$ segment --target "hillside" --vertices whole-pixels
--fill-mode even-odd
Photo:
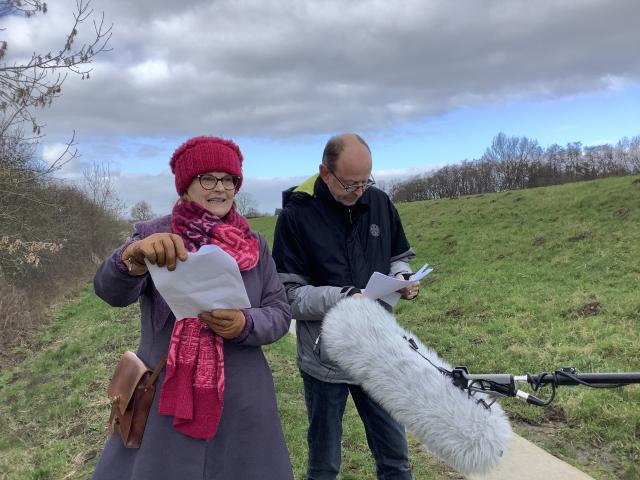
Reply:
[[[396,312],[400,322],[452,364],[466,365],[472,373],[538,373],[572,365],[583,371],[640,371],[640,203],[640,177],[623,177],[552,187],[398,205],[410,241],[417,254],[415,268],[427,262],[437,269],[428,277],[416,302],[401,302]],[[138,343],[138,306],[115,310],[98,299],[88,287],[77,299],[61,307],[31,343],[7,353],[24,361],[0,371],[0,479],[88,478],[104,441],[109,408],[104,388],[120,354]],[[516,431],[598,479],[640,479],[640,385],[613,390],[598,390],[581,387],[559,387],[556,400],[549,408],[531,407],[512,399],[502,401]],[[278,391],[279,408],[298,479],[304,472],[306,420],[301,381],[296,369],[293,339],[286,338],[266,348]],[[345,416],[344,479],[375,479],[363,432],[351,404]],[[461,478],[423,454],[412,439],[412,462],[416,479]],[[250,221],[272,241],[275,217],[266,217]]]
[[[452,364],[467,366],[472,373],[540,373],[571,365],[583,372],[640,371],[640,177],[613,178],[558,186],[397,205],[410,242],[417,255],[413,267],[428,263],[435,267],[416,302],[402,302],[397,310],[398,320]],[[524,405],[512,399],[503,403],[513,419],[519,420],[519,432],[577,465],[590,465],[591,473],[613,471],[616,478],[640,478],[640,385],[617,390],[599,390],[582,387],[559,387],[556,402],[544,409]],[[253,225],[271,240],[275,219],[271,217],[255,220]]]

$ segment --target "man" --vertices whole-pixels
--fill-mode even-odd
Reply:
[[[276,224],[273,254],[279,275],[286,288],[297,330],[297,362],[303,379],[309,423],[307,439],[309,452],[307,476],[309,480],[335,479],[340,469],[341,455],[342,420],[347,398],[350,392],[365,428],[368,444],[375,459],[378,479],[412,479],[404,428],[396,422],[334,363],[324,355],[320,334],[323,317],[330,308],[347,296],[360,295],[371,275],[376,271],[399,277],[411,272],[408,262],[414,255],[408,243],[397,212],[387,195],[373,186],[371,152],[364,140],[356,134],[345,134],[331,138],[325,148],[319,173],[302,184],[283,193],[283,209]],[[419,286],[414,284],[401,291],[403,298],[412,299],[417,295]]]

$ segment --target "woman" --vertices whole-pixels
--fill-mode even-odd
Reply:
[[[263,237],[251,232],[247,220],[234,209],[234,198],[242,184],[242,154],[234,142],[214,137],[196,137],[181,145],[173,154],[170,164],[180,198],[168,216],[136,224],[135,235],[100,266],[94,280],[95,292],[112,306],[126,306],[139,299],[141,310],[141,336],[138,355],[152,369],[169,352],[166,368],[160,378],[140,449],[125,449],[118,435],[110,436],[94,473],[94,480],[155,479],[291,479],[293,474],[278,414],[271,372],[260,346],[275,341],[287,333],[290,325],[290,313],[285,293]],[[236,259],[251,305],[249,309],[202,312],[198,317],[177,320],[153,285],[144,260],[173,271],[177,262],[186,260],[188,251],[193,252],[205,244],[216,244]]]

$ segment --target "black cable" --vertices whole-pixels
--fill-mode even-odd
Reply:
[[[441,373],[447,376],[452,376],[452,372],[442,367],[437,366],[421,353],[420,352],[417,344],[413,338],[408,338],[405,336],[402,337],[409,343],[411,349],[413,350]]]
[[[557,375],[563,376],[572,380],[579,384],[592,388],[620,388],[629,384],[622,383],[620,384],[594,385],[580,379],[576,376],[570,372],[565,370],[559,369],[554,372],[554,375]],[[556,377],[554,376],[554,383]]]
[[[539,389],[544,386],[546,386],[542,384],[542,381],[546,375],[552,375],[546,372],[538,375],[538,380],[534,382],[530,374],[527,374],[527,381],[531,386],[534,392],[538,392]],[[552,393],[549,399],[543,402],[542,406],[547,406],[552,403],[556,396],[557,388],[557,382],[555,372],[553,375],[553,381],[549,382],[552,388]]]
[[[558,376],[562,376],[570,379],[578,384],[592,388],[620,388],[629,384],[595,385],[580,379],[575,375],[569,371],[561,369],[559,369],[551,373],[545,372],[536,376],[538,380],[534,380],[532,374],[527,374],[527,381],[531,386],[534,392],[538,392],[543,387],[547,385],[551,385],[552,393],[549,399],[539,406],[546,406],[552,403],[556,396],[558,383]],[[546,377],[552,377],[552,381],[547,381]]]

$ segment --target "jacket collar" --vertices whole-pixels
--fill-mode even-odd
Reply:
[[[355,209],[368,208],[370,193],[367,189],[354,205],[349,207],[335,200],[328,187],[318,174],[314,184],[314,195],[322,201],[336,207],[347,209]]]

